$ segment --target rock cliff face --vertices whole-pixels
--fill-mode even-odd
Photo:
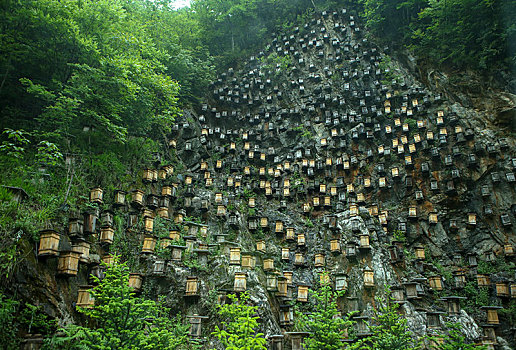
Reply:
[[[304,300],[307,286],[316,287],[322,271],[327,271],[336,289],[348,291],[339,303],[343,313],[358,309],[359,316],[370,317],[375,298],[388,284],[415,334],[435,334],[449,320],[462,323],[468,339],[505,349],[515,345],[514,331],[516,287],[514,265],[516,194],[514,138],[496,123],[488,111],[445,89],[436,82],[435,74],[425,77],[426,87],[413,73],[412,69],[389,56],[389,48],[380,48],[367,39],[353,12],[342,9],[316,15],[310,24],[271,37],[271,44],[237,70],[230,69],[213,83],[213,92],[198,109],[184,112],[167,141],[164,158],[178,159],[174,164],[144,170],[142,180],[135,181],[130,204],[118,197],[104,194],[103,202],[113,206],[113,212],[93,212],[74,222],[72,217],[67,232],[60,237],[59,258],[54,250],[47,259],[27,259],[13,288],[44,305],[46,310],[66,322],[77,317],[74,308],[81,285],[88,285],[88,273],[102,274],[99,259],[109,259],[111,232],[135,246],[129,249],[133,271],[143,274],[142,292],[151,296],[164,295],[174,311],[210,317],[202,322],[204,336],[208,335],[216,321],[212,305],[230,292],[248,290],[259,308],[263,331],[270,337],[293,329],[292,300]],[[509,118],[503,126],[510,129],[514,113],[513,96],[508,94],[499,112]],[[91,248],[88,255],[83,250],[77,271],[64,269],[78,257],[63,252],[81,251],[80,242]],[[36,256],[33,247],[27,247],[27,256]],[[498,322],[489,310],[498,310]],[[291,349],[287,336],[284,347]]]

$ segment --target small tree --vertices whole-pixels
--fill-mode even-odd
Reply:
[[[310,333],[304,341],[307,350],[335,350],[342,349],[342,340],[345,328],[351,328],[353,323],[350,319],[349,313],[345,318],[340,317],[340,313],[337,306],[337,298],[343,294],[343,291],[338,292],[334,292],[328,281],[326,272],[322,274],[320,288],[316,290],[309,290],[310,295],[313,299],[311,305],[311,311],[307,314],[300,312],[299,307],[296,307],[296,317],[295,326],[296,330],[309,332]]]
[[[395,303],[391,295],[390,289],[386,287],[386,298],[379,297],[377,300],[379,307],[375,310],[370,327],[371,335],[360,340],[350,347],[354,350],[391,350],[408,349],[417,350],[421,349],[421,342],[416,340],[408,327],[407,320],[398,313],[399,304]]]
[[[461,330],[462,326],[458,323],[447,323],[448,333],[440,337],[444,342],[435,342],[438,344],[431,347],[435,350],[485,350],[488,348],[485,346],[478,346],[474,344],[467,343],[464,335]],[[432,337],[431,337],[431,339],[437,339]]]
[[[212,334],[222,343],[226,350],[266,350],[266,341],[263,333],[257,333],[258,321],[259,317],[255,316],[258,307],[249,305],[249,295],[246,291],[238,297],[231,294],[227,296],[231,300],[231,304],[218,305],[218,315],[223,318],[222,327],[216,326],[215,330]]]
[[[53,336],[44,340],[44,344],[41,350],[56,350],[54,349],[63,350],[89,350],[89,347],[82,342],[85,336],[84,328],[76,325],[71,324],[58,330],[58,332]]]
[[[104,279],[100,280],[95,278],[98,285],[92,289],[91,293],[95,300],[95,304],[91,309],[77,308],[81,312],[93,321],[94,327],[69,326],[74,330],[63,330],[60,335],[63,338],[51,340],[47,343],[50,349],[53,345],[60,344],[54,348],[63,349],[130,350],[136,349],[169,350],[184,349],[188,348],[188,326],[181,324],[179,316],[174,320],[168,317],[169,311],[162,303],[137,297],[132,289],[128,284],[129,276],[129,270],[126,263],[120,263],[116,257],[114,263],[107,266]]]
[[[17,336],[18,326],[18,322],[16,322],[16,317],[17,309],[19,304],[17,301],[10,299],[6,297],[0,292],[0,341],[4,349],[8,350],[12,350],[19,349],[19,340]]]

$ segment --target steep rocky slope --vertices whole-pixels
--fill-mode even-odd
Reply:
[[[126,199],[124,192],[92,190],[90,200],[101,208],[71,216],[69,226],[58,237],[51,233],[44,234],[38,250],[27,245],[27,258],[11,288],[29,300],[38,301],[50,315],[59,317],[63,323],[79,318],[73,308],[87,289],[89,272],[102,276],[99,260],[109,260],[113,244],[125,248],[137,287],[148,296],[164,295],[170,307],[187,315],[208,316],[202,319],[202,336],[207,336],[216,322],[212,303],[233,291],[248,290],[259,308],[263,331],[269,336],[285,334],[284,344],[288,350],[293,322],[292,301],[305,302],[307,287],[317,287],[321,271],[327,271],[336,289],[348,291],[339,303],[343,313],[358,309],[358,333],[363,335],[377,295],[383,294],[385,285],[390,285],[413,331],[419,335],[437,333],[448,320],[462,323],[468,339],[508,350],[515,344],[514,330],[516,287],[514,265],[516,194],[514,137],[494,122],[487,111],[439,86],[435,77],[425,77],[426,87],[407,66],[389,56],[389,48],[378,47],[367,39],[353,11],[341,10],[316,15],[310,24],[271,37],[271,44],[237,70],[230,69],[213,83],[213,92],[198,109],[184,112],[166,141],[163,160],[156,159],[156,169],[143,169],[143,177],[121,189],[132,195]],[[502,114],[511,115],[512,96],[508,95]],[[45,253],[42,248],[58,239],[60,246]]]

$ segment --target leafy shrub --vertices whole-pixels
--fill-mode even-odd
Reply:
[[[218,314],[222,319],[222,327],[216,326],[215,330],[212,334],[219,340],[226,349],[239,350],[267,350],[266,343],[263,333],[257,333],[258,325],[257,321],[259,318],[256,314],[258,307],[249,304],[249,295],[246,291],[238,297],[232,294],[228,295],[231,303],[218,306]]]

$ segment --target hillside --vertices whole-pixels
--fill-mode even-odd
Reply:
[[[286,27],[266,36],[266,45],[217,74],[205,93],[192,82],[192,96],[179,96],[174,81],[160,80],[159,65],[140,71],[148,58],[126,65],[124,89],[136,88],[132,99],[113,105],[102,88],[115,77],[104,76],[73,86],[86,100],[74,107],[73,128],[67,130],[68,151],[43,144],[47,151],[22,156],[33,136],[12,130],[7,134],[13,156],[1,191],[4,252],[2,294],[20,303],[14,315],[23,349],[58,348],[47,344],[54,334],[64,337],[59,328],[72,324],[95,328],[95,322],[76,306],[96,309],[88,291],[100,287],[110,265],[125,262],[130,275],[127,282],[138,297],[154,301],[161,298],[171,317],[180,314],[179,324],[187,325],[189,342],[183,339],[182,348],[224,349],[213,333],[225,319],[215,305],[236,304],[229,295],[248,293],[259,332],[267,339],[267,349],[298,349],[297,340],[319,334],[302,319],[314,317],[326,284],[335,295],[336,311],[329,319],[343,319],[350,322],[336,333],[343,349],[365,341],[364,349],[418,348],[412,339],[421,339],[423,348],[444,349],[455,326],[470,348],[515,349],[516,292],[515,247],[516,193],[515,96],[500,87],[500,80],[485,81],[478,72],[464,71],[459,74],[420,62],[405,50],[388,46],[369,35],[358,6],[338,7],[313,13],[303,25]],[[407,344],[385,346],[376,344],[384,304],[406,321]],[[99,118],[109,111],[136,117],[122,129],[116,129],[120,119]],[[66,124],[56,105],[45,110],[47,120]],[[47,91],[32,81],[28,85],[42,96]],[[148,79],[142,84],[130,80],[139,72]],[[151,111],[159,115],[150,122],[145,116]],[[32,162],[37,169],[20,166],[20,162]],[[80,79],[87,79],[93,73],[86,68]],[[37,130],[38,118],[30,122]],[[146,48],[157,55],[159,48]],[[10,314],[6,301],[3,314]]]

